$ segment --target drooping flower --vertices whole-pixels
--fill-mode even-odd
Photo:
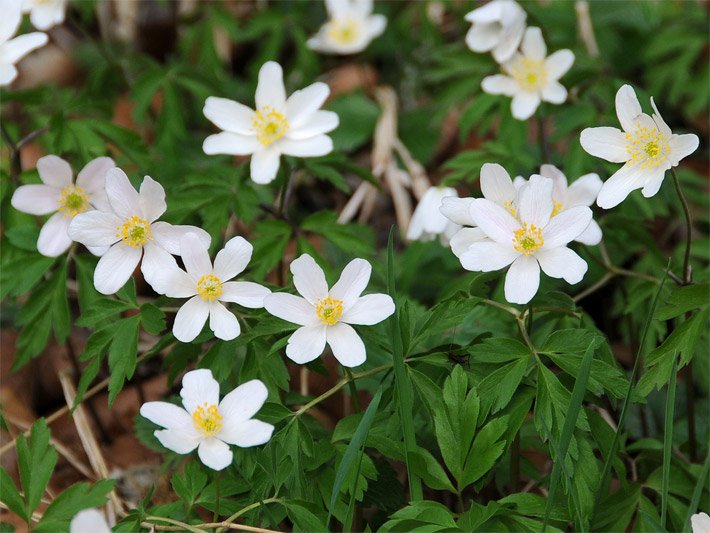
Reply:
[[[556,167],[550,164],[540,166],[540,175],[553,180],[552,198],[553,204],[552,218],[557,215],[572,207],[579,206],[589,206],[593,205],[602,186],[602,182],[599,176],[595,173],[584,174],[568,186],[567,177]],[[597,245],[601,241],[602,231],[596,221],[592,220],[586,230],[574,240],[587,245]],[[516,177],[514,184],[518,187],[524,187],[528,182],[523,177]]]
[[[188,454],[197,448],[201,462],[214,470],[222,470],[232,463],[233,453],[229,446],[250,447],[261,445],[269,441],[274,429],[273,425],[252,418],[262,407],[268,396],[267,387],[259,380],[251,380],[239,386],[219,401],[220,387],[209,369],[198,369],[186,373],[182,381],[183,386],[180,392],[184,409],[174,404],[157,401],[144,403],[140,409],[141,416],[166,429],[155,431],[155,435],[162,445],[179,454]]]
[[[108,524],[102,512],[97,509],[84,509],[76,514],[71,520],[69,529],[70,533],[110,533],[111,529]]]
[[[692,533],[710,533],[710,516],[704,512],[700,512],[691,516],[691,523]]]
[[[54,213],[42,227],[37,243],[38,252],[49,257],[55,257],[65,253],[73,242],[68,233],[69,224],[76,215],[94,209],[105,210],[109,208],[105,190],[105,174],[116,165],[110,157],[100,157],[90,162],[80,171],[74,185],[72,169],[66,161],[54,155],[41,157],[37,162],[37,168],[42,184],[21,185],[12,196],[11,205],[17,210],[34,215],[45,215]],[[98,253],[102,250],[94,248],[93,252]]]
[[[557,81],[570,69],[574,61],[574,55],[569,49],[559,50],[546,57],[547,49],[539,27],[529,27],[525,31],[521,47],[522,53],[516,53],[501,66],[504,73],[487,77],[482,80],[481,86],[484,91],[490,94],[501,94],[512,97],[511,110],[513,117],[519,120],[526,120],[534,114],[542,100],[556,105],[563,103],[567,97],[567,89]]]
[[[107,171],[105,188],[110,210],[85,212],[75,216],[69,227],[68,233],[72,239],[87,246],[108,248],[99,261],[94,273],[94,284],[97,290],[104,294],[112,294],[119,290],[130,277],[139,262],[145,279],[158,292],[162,292],[163,270],[167,264],[177,265],[170,254],[180,254],[180,237],[189,232],[194,232],[208,247],[211,239],[207,232],[194,226],[184,225],[174,225],[156,221],[167,209],[164,188],[149,176],[145,176],[139,192],[132,186],[125,173],[116,167]]]
[[[370,280],[371,265],[363,259],[353,259],[344,269],[338,281],[329,289],[323,271],[309,254],[303,254],[291,263],[290,269],[293,275],[294,284],[301,297],[285,293],[273,293],[264,299],[264,308],[273,315],[301,326],[288,340],[286,355],[296,363],[303,364],[313,360],[323,353],[327,341],[336,359],[345,367],[357,367],[366,360],[366,351],[363,341],[351,325],[375,325],[394,313],[395,307],[392,298],[385,294],[372,294],[360,296]]]
[[[33,26],[40,30],[46,30],[54,26],[64,22],[67,0],[24,0],[22,7],[22,12],[30,14],[30,20]]]
[[[320,29],[316,35],[307,40],[308,47],[319,52],[325,53],[346,55],[361,52],[368,46],[370,42],[383,33],[387,23],[385,15],[373,14],[373,0],[325,0],[326,7],[329,19]]]
[[[467,45],[472,51],[482,53],[491,51],[494,58],[498,63],[503,63],[509,60],[520,44],[525,30],[526,13],[514,0],[494,0],[470,12],[465,16],[465,20],[472,23],[465,40]]]
[[[20,59],[32,51],[48,43],[48,36],[41,32],[34,32],[18,36],[13,38],[22,20],[21,5],[17,0],[0,0],[0,45],[0,86],[6,86],[13,82],[17,76],[18,72],[15,65]]]
[[[406,238],[411,241],[418,240],[428,241],[433,240],[436,236],[440,236],[443,242],[448,242],[451,237],[460,229],[460,226],[454,223],[443,215],[440,210],[442,204],[442,200],[446,198],[458,198],[458,193],[454,188],[448,187],[430,187],[421,198],[411,218],[409,226],[407,230]]]
[[[224,131],[207,137],[202,146],[206,154],[251,155],[251,177],[257,184],[268,184],[276,178],[281,154],[298,157],[313,157],[325,155],[332,151],[333,145],[331,138],[324,134],[338,127],[339,119],[335,112],[319,110],[330,93],[329,87],[321,82],[317,82],[286,97],[281,66],[271,60],[261,67],[255,96],[256,110],[234,101],[222,98],[212,97],[207,98],[203,111],[207,118]]]
[[[699,136],[692,134],[674,134],[661,116],[652,97],[651,104],[654,112],[652,116],[643,113],[634,89],[629,85],[623,85],[617,92],[615,101],[616,111],[622,130],[611,127],[596,127],[583,129],[579,141],[586,152],[611,162],[626,163],[603,184],[596,202],[602,208],[609,209],[621,203],[633,190],[642,189],[643,197],[653,197],[660,188],[667,170],[678,165],[681,160],[695,151],[699,144]]]
[[[167,265],[163,270],[170,272],[163,286],[165,295],[176,298],[191,298],[178,310],[173,327],[173,335],[182,342],[189,342],[195,339],[209,317],[209,326],[217,338],[228,340],[236,338],[240,333],[240,326],[238,320],[221,302],[233,302],[249,308],[263,308],[263,300],[271,291],[265,287],[252,282],[240,281],[230,281],[245,269],[251,258],[253,246],[241,237],[234,237],[226,243],[224,248],[217,253],[213,266],[208,253],[208,248],[202,240],[192,233],[188,233],[180,239],[180,254],[187,271],[175,267],[170,271],[171,265]]]
[[[465,269],[476,271],[495,271],[510,265],[505,281],[505,297],[510,303],[526,304],[538,291],[540,268],[550,277],[563,279],[572,285],[582,280],[587,268],[586,262],[565,245],[580,235],[588,226],[592,218],[592,211],[586,206],[573,207],[553,217],[552,180],[533,174],[528,185],[521,190],[515,216],[499,205],[487,199],[477,199],[472,202],[470,210],[475,223],[488,239],[472,243],[460,259]]]

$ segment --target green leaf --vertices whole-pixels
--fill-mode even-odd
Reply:
[[[103,321],[116,316],[130,309],[136,309],[133,305],[120,300],[109,298],[103,298],[92,303],[91,307],[82,312],[81,316],[76,320],[76,325],[83,327],[95,327]]]
[[[352,151],[365,143],[372,137],[380,110],[376,103],[369,99],[361,92],[354,92],[339,98],[329,104],[329,109],[337,113],[341,124],[347,124],[347,127],[338,128],[330,133],[336,150],[341,151]]]
[[[674,356],[668,388],[668,392],[666,400],[664,441],[663,450],[662,475],[661,510],[661,525],[665,528],[668,508],[668,495],[673,439],[673,432],[675,401],[678,361]]]
[[[506,442],[505,439],[499,440],[504,434],[508,427],[508,416],[504,416],[493,420],[481,428],[478,432],[467,456],[459,489],[462,490],[479,479],[491,470],[505,449]]]
[[[318,531],[326,531],[327,528],[323,522],[310,510],[305,505],[301,505],[291,501],[284,504],[287,509],[287,513],[294,526],[293,533],[300,532],[308,533]]]
[[[184,472],[174,474],[171,479],[172,486],[176,493],[186,505],[189,510],[196,502],[200,494],[207,484],[208,480],[208,476],[200,467],[198,463],[194,462],[190,462],[185,467]]]
[[[2,500],[10,510],[14,512],[24,520],[28,522],[29,516],[25,508],[26,507],[23,499],[20,495],[12,479],[6,470],[2,467],[0,467],[0,486],[2,489]]]
[[[267,273],[271,271],[281,260],[291,237],[292,229],[288,223],[280,220],[266,220],[256,224],[254,232],[254,237],[252,241],[254,247],[252,259],[253,269],[253,275],[257,281],[263,280]]]
[[[92,485],[88,483],[77,483],[69,487],[55,498],[45,511],[39,524],[35,527],[35,531],[55,532],[60,529],[66,529],[73,517],[79,512],[85,509],[101,507],[106,503],[108,493],[113,489],[115,481],[111,479],[104,479]]]
[[[436,490],[448,490],[456,495],[456,490],[442,467],[433,455],[426,449],[420,447],[415,451],[410,453],[408,459],[411,466],[416,475],[420,477],[427,487]]]
[[[672,318],[678,317],[690,311],[703,308],[708,305],[708,298],[710,295],[710,283],[700,283],[692,285],[680,287],[674,290],[667,299],[665,304],[659,307],[655,317],[658,320],[668,320]]]
[[[57,453],[53,447],[49,445],[50,433],[45,420],[41,418],[32,425],[29,441],[22,435],[18,436],[16,444],[17,458],[20,477],[25,497],[25,511],[27,516],[31,515],[38,506],[48,484],[57,461]]]
[[[338,223],[336,214],[331,211],[320,211],[309,216],[300,224],[303,230],[312,232],[323,236],[339,248],[351,254],[359,256],[372,256],[373,248],[371,236],[371,232],[363,227],[352,224],[344,224]]]
[[[158,335],[164,331],[166,326],[165,319],[165,313],[156,306],[147,302],[140,307],[141,317],[141,322],[146,332],[154,335]]]
[[[121,390],[126,379],[131,379],[136,366],[138,336],[141,317],[139,314],[131,317],[120,320],[117,324],[114,331],[114,339],[109,350],[108,359],[110,371],[108,406],[112,405],[117,395]]]

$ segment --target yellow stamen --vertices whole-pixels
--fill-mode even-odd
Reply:
[[[145,245],[148,241],[153,239],[150,224],[148,221],[137,216],[133,216],[129,218],[126,218],[123,225],[117,228],[116,236],[122,239],[125,244],[135,248],[139,248]]]
[[[513,202],[511,201],[505,201],[504,203],[504,207],[513,217],[517,217],[516,213],[516,209],[513,206]]]
[[[346,18],[344,19],[334,19],[329,22],[327,33],[332,40],[341,45],[348,45],[357,41],[360,35],[361,31],[360,25],[357,20],[350,18]]]
[[[629,164],[635,164],[640,163],[641,169],[650,169],[665,163],[670,152],[670,147],[667,139],[664,134],[656,129],[649,129],[645,127],[639,127],[632,133],[626,133],[625,136],[628,142],[626,150],[630,157]]]
[[[553,217],[560,213],[560,212],[564,210],[564,206],[561,202],[557,201],[553,201],[553,210],[551,214],[551,217]]]
[[[198,294],[203,300],[210,301],[216,300],[223,292],[223,287],[220,279],[212,274],[209,274],[201,277],[198,281],[196,288]]]
[[[532,92],[537,92],[547,85],[548,78],[548,74],[544,58],[541,60],[533,59],[528,57],[522,56],[511,65],[509,69],[511,75],[518,83],[522,89]]]
[[[523,223],[523,227],[515,231],[514,234],[513,242],[515,250],[527,256],[529,256],[537,251],[544,243],[541,229],[532,224]]]
[[[317,316],[323,324],[330,325],[334,325],[339,322],[343,312],[343,300],[334,299],[329,296],[317,302],[316,307]]]
[[[256,111],[252,117],[252,126],[256,132],[258,141],[264,146],[268,146],[283,137],[289,128],[289,125],[285,115],[267,105],[262,107]]]
[[[72,218],[76,215],[85,211],[89,208],[89,199],[88,195],[84,189],[80,187],[72,185],[70,185],[62,189],[59,200],[59,211]]]
[[[192,416],[195,427],[206,436],[213,436],[220,432],[222,428],[222,422],[223,417],[220,414],[217,405],[204,403],[198,406],[193,413]]]

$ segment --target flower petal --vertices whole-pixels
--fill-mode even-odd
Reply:
[[[300,125],[296,127],[292,126],[285,135],[285,139],[296,140],[302,140],[329,132],[335,129],[339,124],[339,118],[337,114],[331,111],[316,111],[306,120]]]
[[[500,94],[512,97],[518,90],[518,86],[515,80],[511,77],[500,74],[485,77],[481,82],[481,87],[483,91],[489,94],[497,95]]]
[[[317,157],[325,155],[329,153],[333,150],[333,143],[331,138],[326,135],[318,135],[305,139],[296,140],[285,137],[278,141],[278,148],[282,154],[298,157]]]
[[[580,177],[571,184],[567,190],[565,201],[565,207],[567,208],[579,205],[590,206],[594,203],[603,183],[597,173],[589,173]]]
[[[371,276],[372,268],[369,262],[360,258],[356,258],[349,262],[343,270],[338,280],[333,286],[330,291],[331,297],[343,301],[343,310],[346,311],[357,302],[361,294],[366,288]]]
[[[499,43],[501,31],[500,25],[495,24],[473,24],[465,36],[465,42],[469,49],[478,53],[484,53],[490,51]]]
[[[313,326],[320,323],[315,310],[314,306],[305,299],[301,297],[281,292],[283,293],[273,293],[264,297],[264,307],[270,314],[287,321],[303,326]]]
[[[40,30],[46,30],[54,26],[63,22],[65,17],[65,7],[64,2],[37,2],[32,7],[30,15],[30,20],[33,26]]]
[[[557,80],[567,73],[573,64],[575,59],[574,53],[570,50],[566,49],[562,49],[554,52],[547,57],[545,61],[545,65],[547,70],[547,74],[550,79]]]
[[[268,391],[264,383],[256,378],[240,385],[225,396],[219,404],[219,411],[223,419],[223,431],[228,430],[232,426],[251,419],[263,406],[268,396]],[[219,438],[225,440],[221,432]]]
[[[621,87],[616,94],[615,101],[616,113],[623,130],[630,133],[636,129],[635,119],[642,113],[642,110],[634,89],[630,85],[626,84]]]
[[[521,50],[526,57],[538,60],[544,60],[546,55],[547,49],[540,28],[536,27],[528,27],[524,34],[521,45]]]
[[[485,233],[479,228],[466,228],[468,227],[460,229],[455,235],[453,235],[449,243],[453,254],[460,258],[462,254],[466,252],[472,244],[483,240],[487,240]]]
[[[466,270],[473,271],[487,272],[499,270],[511,264],[521,254],[510,246],[505,246],[495,242],[489,241],[480,241],[471,244],[459,257],[462,265]]]
[[[89,509],[85,509],[77,513],[71,520],[69,527],[69,533],[111,533],[111,529],[108,525],[104,516],[103,513],[96,509],[93,508]]]
[[[241,236],[236,236],[231,239],[225,244],[224,248],[217,253],[214,263],[214,274],[223,282],[231,279],[244,271],[252,256],[253,246]]]
[[[501,244],[508,245],[512,248],[512,243],[515,231],[520,228],[520,223],[507,211],[497,204],[487,199],[475,199],[472,203],[470,209],[471,214],[476,224],[485,234],[489,238]]]
[[[195,295],[189,300],[181,306],[176,315],[172,330],[175,337],[181,342],[188,343],[195,339],[201,331],[209,315],[210,309],[209,303],[204,300],[199,296]],[[190,410],[186,404],[186,409]]]
[[[250,164],[251,179],[258,184],[268,184],[274,180],[278,171],[280,163],[280,152],[271,146],[271,148],[257,151],[253,153]],[[282,139],[279,144],[284,140]]]
[[[174,225],[161,221],[151,223],[151,230],[155,244],[161,247],[171,254],[176,255],[180,255],[181,250],[180,245],[181,238],[188,233],[192,233],[196,235],[205,248],[209,248],[211,241],[210,235],[204,230],[195,226],[189,225]]]
[[[57,211],[59,207],[60,189],[46,185],[32,184],[19,186],[14,193],[11,200],[11,205],[19,211],[34,215],[45,215]]]
[[[76,185],[85,189],[90,195],[105,190],[105,179],[107,171],[116,166],[114,160],[109,157],[99,157],[86,164],[78,174],[76,181]]]
[[[181,431],[170,429],[165,430],[159,430],[154,432],[155,437],[157,438],[164,447],[178,454],[186,454],[192,452],[200,443],[200,439],[197,437],[192,437]]]
[[[385,320],[395,312],[395,305],[393,300],[390,296],[385,294],[376,293],[363,296],[357,299],[351,307],[344,312],[341,318],[342,322],[350,324],[363,325],[373,325]]]
[[[69,236],[75,241],[79,242],[87,246],[107,246],[119,242],[120,238],[117,234],[122,224],[122,219],[113,213],[98,211],[89,211],[75,216],[71,222],[68,231]]]
[[[341,365],[351,368],[358,366],[364,363],[366,359],[366,351],[365,346],[362,340],[355,330],[349,325],[343,322],[341,322],[333,326],[327,326],[326,331],[327,341],[335,357]]]
[[[198,405],[206,403],[209,405],[219,405],[219,384],[214,378],[210,369],[198,369],[187,372],[183,377],[180,394],[184,406],[188,413],[192,414]]]
[[[596,221],[592,220],[589,225],[575,240],[575,241],[591,246],[597,245],[601,242],[602,236],[602,231],[600,227]]]
[[[257,110],[266,106],[270,106],[277,111],[281,112],[285,111],[286,105],[286,99],[282,68],[279,64],[273,61],[268,61],[261,66],[258,76],[258,81],[255,98]]]
[[[470,207],[474,199],[472,198],[457,198],[450,196],[446,196],[442,201],[440,212],[450,220],[456,224],[463,226],[469,226],[476,225],[470,213]]]
[[[272,293],[269,289],[256,283],[243,281],[231,281],[222,284],[223,292],[219,299],[220,301],[231,302],[250,308],[260,308],[264,307],[264,298]]]
[[[174,257],[161,247],[149,242],[143,248],[144,255],[141,264],[141,271],[146,282],[159,294],[165,294],[169,288],[170,278],[170,272],[176,270],[180,270]]]
[[[382,34],[386,28],[387,24],[387,19],[384,15],[378,14],[373,14],[375,15],[368,16],[366,20],[366,32],[369,42]]]
[[[49,155],[39,158],[36,165],[41,180],[44,184],[61,189],[72,184],[73,173],[69,164],[64,160],[54,155]]]
[[[219,471],[231,465],[233,458],[233,453],[228,445],[217,438],[208,438],[200,442],[198,449],[198,455],[203,464],[214,470]]]
[[[293,283],[299,293],[309,302],[314,305],[320,300],[328,296],[328,287],[323,270],[321,268],[309,254],[303,254],[292,262],[291,261],[290,270],[293,276]]]
[[[68,236],[68,228],[72,219],[59,212],[53,215],[44,225],[40,231],[37,243],[37,248],[40,254],[49,257],[56,257],[62,254],[68,250],[72,243],[72,239]]]
[[[145,176],[140,188],[139,197],[139,203],[141,212],[146,220],[153,222],[159,218],[167,209],[167,205],[165,199],[165,192],[163,187],[149,176]]]
[[[651,103],[654,113],[652,117],[657,126],[659,131],[667,137],[672,137],[672,132],[670,128],[664,120],[661,115],[657,108],[653,97],[650,98]]]
[[[45,45],[48,41],[47,34],[40,32],[32,32],[26,34],[20,35],[10,40],[3,43],[3,55],[2,59],[4,64],[14,64],[30,52]]]
[[[122,218],[126,218],[141,214],[140,203],[140,197],[138,193],[130,182],[124,171],[117,167],[109,170],[106,174],[106,192],[112,208],[117,215]]]
[[[286,102],[287,117],[289,122],[290,128],[298,128],[307,122],[324,103],[330,93],[330,89],[327,84],[320,82],[316,82],[290,95]]]
[[[213,269],[208,250],[195,233],[187,233],[180,239],[180,254],[188,274],[197,282],[203,276],[212,274]]]
[[[141,258],[142,252],[142,248],[135,248],[121,243],[117,243],[112,246],[100,259],[94,271],[94,284],[96,289],[101,293],[107,295],[116,293],[126,283],[133,273]]]
[[[587,264],[580,256],[570,249],[565,247],[559,247],[546,250],[541,250],[535,254],[541,268],[548,276],[555,278],[561,278],[571,284],[575,284],[582,280],[588,268]]]
[[[628,143],[622,131],[616,128],[610,127],[596,127],[592,128],[587,128],[582,131],[580,137],[580,144],[587,153],[611,162],[626,162],[630,157],[626,149]]]
[[[516,190],[508,173],[501,165],[493,163],[486,163],[481,167],[480,178],[480,182],[481,190],[485,198],[494,202],[502,206],[507,202],[513,202],[516,197]]]
[[[587,228],[592,219],[592,210],[585,206],[577,206],[565,210],[553,217],[543,229],[542,232],[544,243],[541,249],[547,250],[563,246],[575,239]]]
[[[0,86],[6,86],[11,84],[16,78],[18,74],[17,68],[11,64],[4,64],[0,63]]]
[[[528,303],[536,293],[539,287],[539,266],[537,260],[533,257],[521,255],[512,264],[506,276],[504,289],[506,300],[511,303],[522,304]]]
[[[286,351],[286,356],[293,361],[299,364],[304,364],[313,360],[323,353],[326,341],[326,332],[327,326],[323,324],[301,327],[294,332],[288,340]]]
[[[205,154],[210,155],[220,154],[233,155],[247,155],[252,154],[258,151],[263,147],[255,136],[250,136],[229,132],[224,132],[208,136],[203,143],[203,150]]]
[[[257,420],[253,419],[240,422],[237,426],[226,427],[219,433],[218,438],[223,441],[243,448],[256,446],[264,444],[269,441],[275,429],[273,425]]]
[[[553,186],[554,185],[552,180],[539,175],[532,175],[529,180],[527,186],[521,190],[518,205],[518,217],[520,221],[529,224],[533,224],[539,228],[544,228],[549,221],[554,207],[552,196]]]
[[[678,166],[679,161],[696,151],[699,145],[699,139],[697,135],[693,134],[683,134],[681,135],[673,135],[669,140],[670,153],[669,158],[672,166]]]
[[[620,203],[634,190],[639,189],[645,186],[649,173],[641,168],[640,165],[631,165],[627,164],[622,167],[615,173],[603,184],[601,189],[597,198],[597,205],[605,209],[609,209],[614,207]]]
[[[664,180],[666,169],[663,165],[647,170],[648,175],[647,175],[645,184],[641,191],[643,196],[647,198],[654,196],[659,190]]]
[[[184,409],[175,404],[159,401],[151,401],[143,404],[140,409],[140,415],[163,428],[177,430],[196,437],[199,435],[194,425],[191,415]]]
[[[214,97],[207,97],[203,110],[205,117],[222,130],[247,136],[253,136],[252,118],[255,112],[249,107],[235,101],[224,98]]]
[[[197,295],[196,285],[195,282],[190,275],[178,267],[165,273],[166,280],[164,294],[169,297],[174,298],[187,298]]]
[[[538,93],[526,92],[517,92],[513,97],[511,104],[511,110],[513,117],[519,120],[526,120],[534,114],[540,103],[540,96]]]
[[[555,104],[561,104],[566,101],[568,93],[566,88],[557,81],[550,81],[542,90],[541,97],[544,101]]]
[[[218,301],[214,301],[209,303],[209,326],[217,338],[227,341],[232,340],[238,336],[241,330],[240,325],[235,315],[228,310],[225,306]]]

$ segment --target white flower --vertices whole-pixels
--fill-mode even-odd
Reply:
[[[582,280],[587,268],[587,263],[565,245],[579,236],[588,226],[592,218],[592,211],[586,206],[571,207],[553,218],[552,180],[533,174],[528,185],[521,190],[515,217],[507,210],[488,199],[477,199],[472,202],[470,209],[472,217],[478,227],[490,239],[472,243],[460,259],[465,269],[476,271],[495,271],[510,265],[505,282],[505,297],[510,303],[526,304],[538,291],[540,267],[549,277],[562,278],[572,285]]]
[[[586,174],[580,177],[569,186],[565,175],[554,165],[546,164],[540,167],[540,175],[553,180],[552,198],[553,204],[552,218],[557,215],[572,207],[579,206],[589,206],[593,205],[602,186],[602,182],[599,176],[595,173]],[[601,241],[602,231],[596,221],[592,220],[586,230],[574,240],[587,245],[597,245]],[[524,187],[528,182],[523,177],[516,177],[514,184],[518,187]]]
[[[700,512],[691,516],[691,521],[692,533],[710,533],[710,516],[704,512]]]
[[[49,38],[45,33],[37,32],[29,33],[12,38],[15,34],[22,20],[21,5],[17,0],[0,0],[0,7],[0,61],[0,86],[8,86],[17,76],[18,72],[15,65],[20,59],[33,50],[46,44]]]
[[[385,294],[372,294],[360,296],[370,280],[371,265],[363,259],[354,259],[344,269],[335,285],[329,290],[323,271],[309,254],[304,254],[291,263],[290,267],[295,287],[302,297],[295,296],[287,293],[273,293],[265,298],[264,306],[270,314],[301,326],[288,340],[286,355],[296,363],[303,364],[313,360],[323,353],[327,341],[336,359],[345,367],[354,367],[363,363],[367,359],[364,343],[350,324],[371,325],[381,322],[394,313],[395,307],[392,298]]]
[[[43,184],[20,185],[13,195],[11,204],[17,210],[34,215],[43,215],[54,213],[41,229],[37,243],[37,249],[43,256],[54,257],[63,254],[70,247],[72,240],[67,233],[70,223],[75,216],[88,210],[97,209],[103,210],[108,209],[108,202],[104,188],[106,171],[116,166],[111,158],[101,157],[90,162],[80,171],[74,185],[72,169],[66,161],[54,155],[41,157],[37,162],[37,169]],[[102,250],[94,248],[93,252],[98,253]]]
[[[454,223],[444,216],[440,211],[443,199],[449,197],[458,198],[458,193],[454,188],[446,187],[430,187],[421,198],[411,218],[409,226],[407,230],[406,238],[411,241],[418,240],[428,241],[434,239],[437,235],[441,236],[443,242],[447,242],[461,227]]]
[[[526,13],[514,0],[493,0],[485,5],[470,12],[465,16],[465,20],[472,23],[465,40],[468,47],[475,52],[486,52],[491,51],[494,58],[499,64],[509,60],[520,44],[525,30]]]
[[[310,38],[307,42],[308,47],[319,52],[346,55],[363,51],[371,41],[383,33],[387,23],[386,17],[382,15],[372,14],[373,6],[373,0],[325,0],[326,7],[329,17],[328,22],[322,26],[316,35]]]
[[[500,66],[505,74],[489,76],[482,80],[481,86],[484,91],[490,94],[501,94],[512,97],[511,110],[513,117],[519,120],[526,120],[534,114],[541,101],[557,104],[565,102],[567,95],[567,89],[557,81],[571,68],[574,61],[574,54],[566,49],[557,51],[546,58],[547,49],[539,28],[529,27],[525,32],[521,47],[522,54],[517,52],[512,58]]]
[[[72,239],[89,247],[109,247],[98,262],[94,275],[94,284],[97,290],[104,294],[113,294],[125,284],[142,258],[141,268],[145,279],[157,292],[161,292],[159,271],[167,264],[176,264],[171,255],[180,253],[180,239],[186,232],[194,232],[209,247],[210,237],[203,229],[192,226],[178,226],[156,221],[166,210],[164,187],[146,175],[139,192],[134,189],[125,173],[117,166],[107,172],[105,188],[111,210],[85,212],[74,217],[67,232]]]
[[[234,101],[222,98],[212,97],[207,98],[203,111],[206,117],[225,132],[206,137],[202,147],[206,154],[251,155],[251,177],[256,183],[267,184],[275,179],[279,167],[281,154],[298,157],[312,157],[325,155],[332,151],[333,145],[331,138],[324,134],[338,127],[339,118],[334,112],[319,110],[331,91],[325,83],[317,82],[286,97],[281,66],[271,60],[261,67],[255,96],[256,110]]]
[[[661,116],[652,97],[651,102],[654,113],[651,117],[643,112],[634,90],[630,85],[624,85],[617,92],[615,102],[617,115],[623,131],[612,127],[602,127],[588,128],[582,131],[580,138],[581,146],[590,154],[612,162],[625,164],[604,183],[597,199],[597,203],[601,208],[609,209],[621,203],[633,190],[642,189],[643,197],[653,197],[660,188],[667,170],[678,165],[681,160],[695,151],[699,144],[699,137],[693,134],[676,135],[672,132]]]
[[[170,272],[163,286],[164,292],[167,296],[177,298],[191,298],[178,310],[173,327],[173,332],[176,338],[182,342],[189,342],[195,339],[209,317],[209,326],[217,338],[228,340],[236,338],[240,333],[240,326],[238,320],[221,302],[233,302],[251,308],[263,308],[263,299],[272,291],[255,283],[243,281],[229,281],[239,274],[245,269],[251,258],[253,246],[241,237],[235,237],[228,241],[223,249],[217,253],[213,266],[208,253],[208,248],[198,236],[192,233],[188,233],[180,239],[180,254],[187,271],[177,268],[171,269],[167,264],[165,270]]]
[[[22,7],[23,13],[30,13],[30,20],[33,26],[40,30],[46,30],[64,21],[67,0],[24,0]]]
[[[104,514],[97,509],[85,509],[76,514],[71,520],[69,529],[70,533],[110,533],[111,529],[108,524],[104,516]]]
[[[259,380],[251,380],[239,386],[219,401],[219,384],[208,369],[188,371],[183,378],[180,394],[184,408],[165,402],[146,402],[140,409],[140,414],[152,422],[166,429],[155,431],[155,435],[162,445],[179,454],[187,454],[197,448],[199,457],[203,464],[215,470],[221,470],[232,464],[233,454],[229,446],[252,447],[269,442],[275,426],[252,418],[262,407],[268,396],[267,387]]]

